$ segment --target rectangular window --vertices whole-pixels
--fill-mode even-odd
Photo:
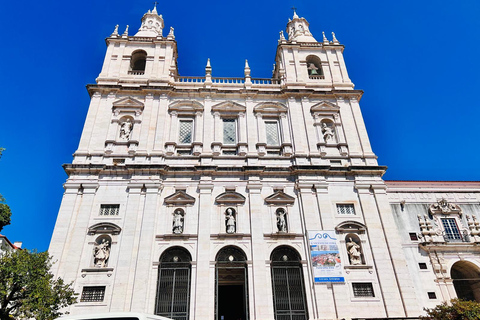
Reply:
[[[410,239],[412,241],[418,241],[418,237],[416,233],[409,233]]]
[[[267,121],[265,122],[266,136],[266,142],[268,146],[279,146],[280,144],[279,130],[278,121]]]
[[[425,270],[426,268],[427,270],[427,264],[425,263],[419,263],[419,269]]]
[[[237,136],[237,130],[236,119],[223,119],[223,144],[229,145],[234,144],[236,144]]]
[[[355,215],[355,211],[354,206],[353,204],[337,204],[337,214],[344,215]]]
[[[352,283],[353,291],[355,297],[375,297],[372,283]]]
[[[191,144],[193,139],[193,120],[180,120],[179,123],[179,143],[182,144]]]
[[[462,239],[461,235],[458,228],[455,218],[443,218],[442,221],[445,233],[445,237],[447,241],[461,241]]]
[[[85,286],[87,287],[83,287],[83,289],[80,301],[83,302],[100,302],[104,300],[105,290],[106,286]]]
[[[107,216],[118,216],[119,212],[119,206],[121,205],[115,204],[102,204],[100,207],[100,215]]]
[[[429,299],[436,299],[436,293],[434,292],[428,292],[428,295]]]

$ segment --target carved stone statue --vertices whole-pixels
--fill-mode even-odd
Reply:
[[[351,265],[362,265],[361,254],[360,248],[361,249],[360,245],[353,241],[351,237],[350,237],[348,242],[346,244],[348,255],[349,253],[350,261]]]
[[[176,211],[175,209],[173,220],[173,233],[178,234],[184,233],[183,232],[184,220],[183,215],[181,210],[177,209]]]
[[[334,134],[332,128],[328,126],[324,121],[322,124],[322,130],[323,136],[325,143],[334,142]]]
[[[126,118],[128,119],[121,124],[120,133],[120,138],[122,138],[128,140],[130,139],[131,132],[133,127],[133,123],[131,122],[130,118]]]
[[[97,267],[106,267],[108,262],[109,257],[111,248],[110,243],[107,239],[103,238],[99,244],[95,245],[94,252],[94,265]]]
[[[236,222],[233,209],[229,208],[226,211],[226,231],[228,234],[232,234],[236,232]]]
[[[285,210],[281,209],[279,209],[276,211],[277,217],[277,226],[278,232],[287,232],[286,215],[286,214]]]
[[[319,75],[318,71],[317,73],[318,68],[316,67],[314,63],[309,63],[308,70],[309,75]]]

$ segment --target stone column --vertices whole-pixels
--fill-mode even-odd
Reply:
[[[151,256],[155,246],[155,227],[157,224],[157,219],[158,215],[157,211],[160,187],[160,183],[150,183],[145,184],[144,195],[144,202],[143,211],[138,214],[142,216],[140,230],[138,234],[139,240],[137,251],[138,251],[138,259],[135,267],[136,269],[133,282],[133,296],[131,310],[135,312],[144,312],[148,310],[150,314],[155,305],[154,301],[155,297],[152,299],[148,297],[150,290],[152,274],[156,270],[153,270],[153,262],[160,258]]]
[[[211,221],[211,213],[214,212],[212,205],[213,201],[212,196],[213,187],[212,177],[202,176],[198,187],[199,193],[198,216],[199,214],[197,234],[198,232],[197,255],[197,271],[194,279],[191,280],[195,282],[195,288],[196,292],[192,293],[196,298],[194,319],[214,319],[215,297],[215,268],[211,266],[211,249],[210,245]]]
[[[240,112],[238,115],[238,130],[239,128],[238,137],[238,148],[237,153],[242,156],[246,155],[248,150],[247,149],[247,128],[246,117],[244,112]]]
[[[256,145],[258,155],[262,156],[266,154],[266,144],[267,146],[266,139],[266,133],[265,124],[261,112],[256,112],[255,115],[257,121],[258,135],[258,141]]]
[[[255,293],[251,298],[250,309],[250,318],[261,320],[274,318],[273,305],[273,295],[271,286],[271,282],[267,283],[268,278],[266,273],[269,272],[269,266],[265,265],[266,250],[264,237],[263,216],[268,213],[263,211],[269,208],[264,206],[264,201],[261,195],[262,185],[259,177],[251,176],[247,185],[249,206],[251,237],[252,271],[254,273],[247,276],[254,281],[248,281]],[[270,229],[270,225],[267,225],[268,229]]]

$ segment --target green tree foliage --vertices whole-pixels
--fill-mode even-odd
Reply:
[[[3,227],[10,224],[11,220],[11,212],[10,208],[5,202],[5,200],[1,194],[0,195],[0,232],[2,231]],[[2,154],[5,149],[4,148],[0,148],[0,157],[1,159]]]
[[[480,319],[480,303],[471,301],[465,301],[457,299],[451,300],[451,305],[449,305],[445,302],[431,309],[423,309],[427,312],[427,316],[422,316],[421,319],[428,320],[476,320]]]
[[[11,212],[10,208],[5,202],[5,200],[1,194],[0,197],[0,232],[2,231],[3,227],[10,224],[11,222]]]
[[[34,318],[38,320],[47,320],[54,319],[62,314],[59,310],[76,302],[76,296],[70,284],[65,284],[62,279],[54,279],[53,274],[49,271],[52,264],[51,259],[47,252],[36,253],[21,249],[4,253],[0,258],[0,320],[9,320],[21,318]]]

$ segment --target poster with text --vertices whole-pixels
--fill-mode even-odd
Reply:
[[[309,231],[308,233],[312,264],[314,277],[314,281],[319,283],[332,282],[343,282],[345,281],[343,273],[343,269],[340,256],[337,237],[334,231]]]

